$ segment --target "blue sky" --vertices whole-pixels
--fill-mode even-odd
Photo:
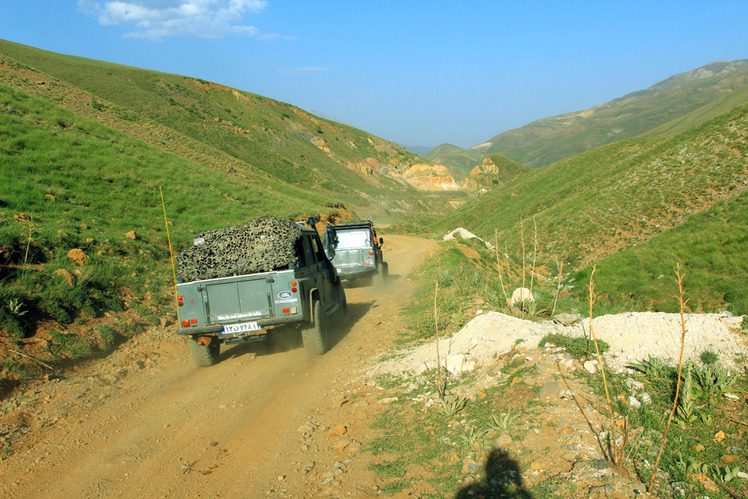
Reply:
[[[468,148],[497,134],[541,118],[584,109],[645,88],[668,77],[717,60],[748,59],[748,0],[676,1],[484,1],[344,0],[0,0],[0,38],[46,50],[200,78],[287,102],[401,144],[433,147],[445,142]]]

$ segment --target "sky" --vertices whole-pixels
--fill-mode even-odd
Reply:
[[[668,77],[719,60],[748,59],[748,0],[660,1],[626,1],[351,0],[0,0],[0,38],[50,51],[203,79],[286,102],[327,118],[347,124],[405,146],[435,147],[445,142],[469,149],[500,133],[546,117],[582,110],[648,87]]]

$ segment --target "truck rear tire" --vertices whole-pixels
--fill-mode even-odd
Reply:
[[[377,276],[376,276],[378,284],[383,284],[387,280],[389,273],[388,265],[387,262],[380,262],[377,267]]]
[[[302,330],[302,342],[307,352],[311,355],[322,355],[327,351],[328,345],[328,318],[320,300],[315,300],[313,306],[314,324],[310,327],[306,328]]]
[[[339,316],[344,322],[347,321],[348,315],[347,305],[347,301],[344,289],[341,282],[339,284],[336,292],[337,294],[339,307]]]
[[[214,365],[219,361],[220,347],[220,343],[217,339],[213,339],[208,345],[203,345],[197,342],[197,336],[190,336],[189,343],[191,356],[195,364],[201,367],[209,367]]]

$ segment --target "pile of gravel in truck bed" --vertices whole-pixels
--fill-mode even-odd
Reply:
[[[188,248],[177,256],[178,277],[187,282],[192,281],[271,271],[297,262],[297,258],[294,248],[295,241],[301,236],[302,230],[297,224],[291,221],[265,216],[253,220],[246,224],[206,231],[199,234],[196,239],[203,238],[203,242]]]

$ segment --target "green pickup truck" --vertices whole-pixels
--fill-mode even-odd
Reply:
[[[388,264],[384,262],[382,250],[383,238],[377,236],[373,223],[369,220],[328,225],[325,232],[325,252],[335,267],[341,279],[353,280],[365,278],[371,280],[376,274],[384,278],[388,277]]]
[[[314,229],[287,221],[262,217],[263,224],[249,224],[219,237],[197,237],[195,247],[180,254],[178,262],[189,269],[178,274],[176,293],[178,321],[178,334],[189,336],[190,353],[195,363],[202,367],[212,366],[219,361],[220,345],[262,340],[275,328],[285,325],[300,330],[304,347],[312,355],[324,354],[329,346],[328,335],[331,328],[344,322],[347,308],[344,289],[334,267],[325,254],[320,237]],[[262,271],[246,272],[258,267],[257,262],[238,267],[233,264],[252,254],[266,264]],[[220,257],[230,252],[235,255],[232,262],[220,263]],[[289,253],[286,257],[273,260],[273,251]],[[221,276],[221,270],[230,268],[235,275]],[[211,272],[202,272],[201,265],[214,268]],[[199,248],[210,243],[213,248]],[[283,231],[274,229],[280,223]],[[206,274],[211,278],[198,278]]]

